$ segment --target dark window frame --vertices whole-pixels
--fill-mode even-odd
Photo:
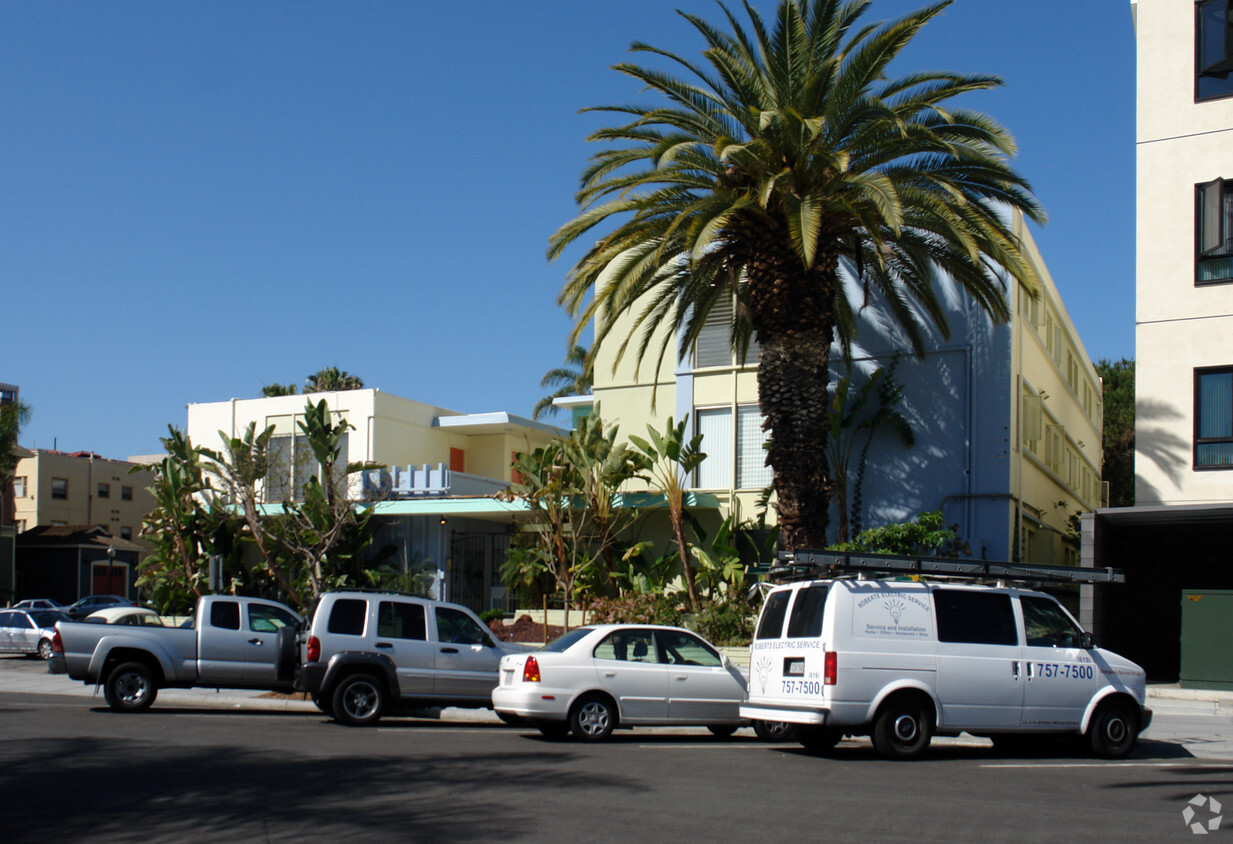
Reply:
[[[68,500],[69,494],[69,480],[66,478],[53,477],[51,480],[51,490],[50,497],[54,500]],[[57,486],[58,482],[63,486],[58,490]]]
[[[1200,428],[1202,421],[1201,380],[1204,375],[1233,375],[1233,365],[1199,368],[1194,369],[1193,417],[1194,421],[1192,455],[1193,471],[1227,471],[1233,469],[1233,464],[1200,465],[1200,446],[1223,445],[1233,445],[1233,436],[1209,437],[1201,437]],[[1233,415],[1233,402],[1228,411]]]
[[[1233,180],[1217,179],[1195,184],[1195,286],[1200,287],[1233,283]],[[1201,277],[1204,269],[1217,277],[1206,279]]]
[[[1194,65],[1195,77],[1194,98],[1195,102],[1204,102],[1222,99],[1233,96],[1233,78],[1229,78],[1233,70],[1233,26],[1229,26],[1229,17],[1233,9],[1233,0],[1196,0],[1195,5]],[[1226,24],[1224,33],[1225,41],[1223,55],[1205,65],[1201,64],[1203,51],[1204,15],[1207,8],[1216,5],[1223,7]],[[1203,80],[1213,78],[1221,79],[1227,82],[1227,90],[1221,90],[1217,93],[1202,94]]]

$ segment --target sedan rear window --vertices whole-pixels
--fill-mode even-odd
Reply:
[[[563,652],[590,633],[594,629],[589,627],[580,627],[565,633],[543,646],[540,650],[554,652]]]

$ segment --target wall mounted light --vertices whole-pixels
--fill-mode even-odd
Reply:
[[[442,515],[439,520],[439,524],[443,526],[445,525],[447,521],[446,516]]]

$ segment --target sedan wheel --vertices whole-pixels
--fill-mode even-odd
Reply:
[[[575,706],[570,718],[570,726],[575,737],[582,741],[591,742],[601,741],[609,737],[617,723],[617,714],[614,706],[603,698],[591,697],[583,700]]]
[[[793,740],[795,736],[795,725],[784,722],[759,721],[753,721],[753,728],[758,738],[768,742],[781,742]]]
[[[50,659],[52,655],[52,644],[50,640],[44,639],[39,642],[38,649],[38,655],[41,659],[46,660]]]

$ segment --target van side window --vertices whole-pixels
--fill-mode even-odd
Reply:
[[[792,590],[785,589],[780,591],[772,592],[767,598],[755,635],[755,639],[776,639],[781,637],[785,615]]]
[[[1081,631],[1067,615],[1060,605],[1051,599],[1029,596],[1020,596],[1024,618],[1025,634],[1029,646],[1059,647],[1071,648],[1080,646]]]
[[[957,590],[935,589],[933,593],[938,629],[938,639],[942,642],[1005,645],[1018,645],[1018,637],[1010,598],[1007,594]]]
[[[826,586],[818,585],[798,590],[788,624],[787,638],[816,638],[821,636],[825,601],[828,590]]]
[[[327,629],[330,633],[359,636],[363,635],[365,622],[367,615],[367,604],[366,600],[344,599],[336,601],[331,611]]]

